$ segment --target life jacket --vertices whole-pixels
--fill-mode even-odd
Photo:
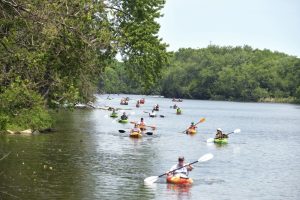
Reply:
[[[188,128],[190,129],[194,129],[194,131],[197,127],[195,125],[192,125]]]

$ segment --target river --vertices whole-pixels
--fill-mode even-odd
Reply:
[[[128,95],[131,99],[128,106],[119,106],[120,98],[126,95],[110,95],[111,100],[106,99],[107,95],[97,96],[97,106],[114,106],[133,110],[126,110],[131,121],[137,121],[143,116],[147,125],[154,125],[158,127],[153,136],[147,135],[140,139],[129,138],[127,133],[119,133],[118,130],[127,130],[132,124],[120,124],[110,118],[108,110],[92,109],[69,111],[59,111],[56,115],[58,132],[29,137],[17,136],[0,136],[0,158],[11,151],[8,156],[0,161],[0,199],[131,199],[160,199],[164,200],[185,199],[274,199],[300,199],[300,106],[291,104],[249,103],[214,101],[186,100],[178,104],[182,109],[183,115],[176,115],[174,109],[169,107],[174,104],[170,99],[156,97],[144,96],[147,102],[139,108],[135,108],[135,102],[143,96]],[[214,153],[214,158],[207,162],[195,164],[190,176],[195,181],[191,187],[180,187],[166,183],[165,178],[161,178],[151,186],[144,186],[143,181],[146,177],[159,175],[167,171],[172,165],[176,164],[178,156],[184,156],[187,162],[193,162],[206,153]],[[227,145],[206,144],[206,139],[213,137],[217,128],[221,128],[226,132],[230,132],[237,128],[242,129],[241,133],[231,134]],[[192,122],[196,122],[204,116],[206,121],[198,125],[198,133],[193,136],[180,133]],[[150,111],[155,103],[159,104],[161,110],[157,113],[166,117],[149,118],[143,111]]]

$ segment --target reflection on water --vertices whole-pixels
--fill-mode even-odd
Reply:
[[[189,199],[191,198],[191,194],[190,190],[192,186],[193,185],[182,185],[170,184],[166,184],[167,188],[167,189],[171,194],[171,195],[176,197],[175,199],[181,200],[182,199]]]
[[[9,152],[9,156],[0,161],[0,199],[142,199],[268,199],[297,199],[300,195],[300,187],[298,183],[300,178],[300,136],[299,132],[300,124],[299,106],[284,104],[264,104],[185,100],[179,104],[183,111],[183,115],[176,115],[175,110],[169,107],[174,103],[169,99],[146,97],[146,103],[139,108],[135,109],[135,102],[142,96],[132,96],[128,106],[120,106],[119,101],[122,96],[110,95],[114,100],[107,100],[106,96],[97,100],[97,105],[102,106],[108,105],[131,109],[125,111],[130,113],[129,121],[139,121],[142,116],[148,125],[155,125],[159,128],[151,135],[144,135],[140,140],[128,137],[132,124],[119,124],[116,120],[109,117],[110,112],[102,110],[89,110],[61,111],[57,113],[57,127],[59,131],[53,134],[39,135],[31,137],[9,136],[0,136],[0,158]],[[150,186],[144,186],[143,181],[146,177],[159,175],[165,172],[176,163],[179,155],[184,155],[187,162],[193,161],[208,152],[214,153],[214,159],[205,163],[196,163],[190,176],[194,181],[193,186],[181,186],[170,184],[166,184],[165,177],[161,178],[154,184]],[[230,132],[237,128],[242,128],[242,133],[230,135],[228,144],[222,145],[211,143],[205,143],[207,139],[213,137],[218,126],[226,132]],[[179,132],[203,117],[207,118],[205,122],[198,125],[198,133],[190,136]],[[156,102],[161,106],[158,114],[166,117],[150,118],[144,111],[150,111]],[[127,130],[120,134],[118,130]]]

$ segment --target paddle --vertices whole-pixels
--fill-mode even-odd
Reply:
[[[198,160],[191,163],[185,165],[176,169],[160,175],[158,176],[151,176],[145,179],[144,178],[144,183],[147,184],[151,184],[157,181],[158,179],[159,178],[169,173],[175,172],[177,170],[187,166],[190,165],[194,164],[198,162],[205,162],[213,158],[213,154],[209,153],[207,154],[206,154],[199,158]]]
[[[204,118],[202,118],[198,121],[200,122],[198,122],[193,126],[195,126],[203,122],[205,122],[206,119]],[[189,128],[185,130],[179,133],[185,133]]]
[[[151,129],[154,130],[157,128],[155,126],[143,125],[144,126],[153,128]],[[134,124],[139,124],[136,122],[132,121],[129,123]]]
[[[160,115],[161,119],[162,118],[166,117],[164,115]]]
[[[227,134],[224,134],[228,136],[229,135],[235,133],[239,133],[242,131],[239,129],[235,129],[235,130]],[[207,138],[207,143],[211,143],[214,142],[214,138],[209,138],[208,140]]]
[[[153,135],[153,132],[146,132],[145,134],[149,135]],[[119,130],[120,133],[125,133],[127,131],[123,130]]]

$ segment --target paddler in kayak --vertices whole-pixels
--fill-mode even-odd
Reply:
[[[156,117],[156,114],[154,110],[153,109],[151,113],[149,113],[150,118],[151,117]]]
[[[128,117],[124,111],[122,117],[121,115],[121,120],[127,120],[128,118]]]
[[[223,133],[221,128],[218,128],[217,131],[215,138],[216,139],[228,138],[228,135]]]
[[[194,122],[191,122],[191,124],[189,128],[187,129],[196,130],[197,126],[194,125]]]
[[[138,124],[134,124],[134,127],[131,131],[131,133],[137,132],[135,133],[141,133],[141,129],[139,128]]]
[[[138,125],[141,130],[142,131],[146,130],[146,126],[145,128],[146,124],[145,125],[144,120],[142,117],[141,120],[139,124]]]
[[[179,157],[178,160],[178,164],[172,166],[171,169],[167,172],[168,176],[172,175],[175,176],[179,176],[183,178],[188,178],[188,172],[193,170],[193,167],[190,165],[188,165],[185,167],[182,166],[187,165],[184,162],[184,157]],[[183,167],[180,169],[178,169],[176,168],[181,168],[179,167]],[[174,169],[175,171],[174,172],[170,172],[173,171]],[[177,169],[176,171],[175,169]]]
[[[181,114],[181,109],[178,107],[176,111],[176,114]]]
[[[115,108],[112,108],[112,115],[116,115],[117,114]]]

